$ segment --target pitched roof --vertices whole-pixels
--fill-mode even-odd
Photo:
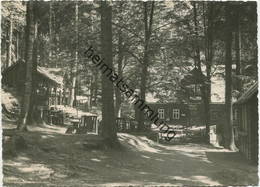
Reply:
[[[42,67],[38,66],[37,69],[37,73],[38,73],[42,76],[43,76],[47,79],[55,84],[60,85],[64,84],[63,83],[63,81],[62,77],[55,75],[52,73],[51,68]]]
[[[250,98],[256,94],[257,94],[258,90],[258,81],[253,84],[255,85],[252,85],[239,99],[233,104],[242,104],[249,100]]]
[[[52,84],[56,85],[57,86],[61,86],[63,83],[63,78],[60,76],[54,74],[53,72],[56,72],[52,69],[54,68],[49,68],[37,66],[37,74]],[[23,60],[20,60],[18,61],[7,68],[2,72],[3,77],[7,72],[8,72],[12,71],[19,66],[22,65],[25,67],[26,64],[25,63]]]
[[[187,75],[186,74],[182,80],[181,80],[183,85],[199,84],[205,81],[206,80],[206,76],[198,69],[197,68],[193,68]]]

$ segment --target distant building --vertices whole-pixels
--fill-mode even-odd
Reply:
[[[189,121],[190,115],[189,107],[187,104],[177,103],[148,103],[149,107],[156,113],[157,111],[158,115],[158,118],[166,122],[177,125],[187,125],[191,122]]]
[[[149,105],[154,111],[158,113],[159,118],[163,119],[170,124],[191,126],[194,125],[204,125],[205,118],[205,114],[201,96],[201,91],[200,89],[202,82],[206,80],[205,75],[201,73],[198,69],[189,67],[190,71],[183,77],[181,82],[184,87],[182,89],[186,92],[189,97],[186,101],[175,99],[175,102],[160,102],[150,94],[147,95],[147,101]],[[212,68],[213,75],[211,78],[211,93],[210,114],[211,118],[210,125],[215,125],[222,126],[225,122],[223,117],[224,113],[225,82],[223,74],[224,72],[224,65],[219,65]],[[201,69],[205,71],[205,66]]]
[[[149,106],[153,111],[158,113],[158,118],[170,124],[175,125],[194,126],[192,125],[199,126],[200,126],[204,124],[204,119],[205,115],[204,109],[202,104],[194,103],[195,104],[179,103],[148,103]],[[224,123],[224,119],[222,114],[224,109],[224,104],[222,103],[211,103],[210,106],[211,121],[210,124],[212,125],[216,125],[222,123]]]

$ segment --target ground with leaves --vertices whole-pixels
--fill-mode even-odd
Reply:
[[[176,145],[164,145],[158,144],[150,140],[143,136],[138,136],[126,134],[119,134],[119,139],[123,146],[121,150],[99,149],[88,149],[84,146],[91,137],[87,139],[85,135],[68,135],[64,134],[66,129],[61,127],[47,126],[42,127],[30,127],[30,132],[22,135],[26,139],[27,148],[18,152],[16,157],[4,157],[3,167],[4,179],[4,185],[9,186],[74,186],[141,186],[146,185],[150,186],[159,185],[171,186],[190,185],[256,185],[258,181],[257,172],[257,168],[245,161],[239,153],[232,152],[222,149],[217,149],[207,145],[194,144]]]

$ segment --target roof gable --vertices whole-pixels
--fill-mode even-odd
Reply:
[[[239,99],[233,104],[242,104],[249,100],[251,98],[256,94],[258,93],[258,81],[253,84],[255,85],[252,85]]]
[[[57,86],[61,86],[63,83],[63,78],[60,76],[55,75],[49,71],[52,68],[49,68],[37,66],[37,75],[41,77],[43,79],[47,81],[51,84]],[[4,76],[8,73],[12,71],[16,71],[16,69],[20,66],[24,67],[25,69],[26,63],[24,61],[20,60],[18,61],[7,68],[2,72],[2,76]]]

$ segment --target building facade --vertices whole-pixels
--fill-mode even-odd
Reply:
[[[234,103],[233,107],[234,113],[238,113],[235,115],[234,124],[236,139],[236,145],[239,149],[240,152],[249,160],[255,163],[258,163],[258,100],[257,96],[258,92],[258,82],[256,82],[252,87],[239,98],[237,102]]]
[[[33,99],[34,104],[38,106],[46,106],[57,105],[61,103],[62,101],[62,78],[50,73],[49,68],[40,67],[38,66],[36,71],[34,75],[33,76],[34,78],[32,83],[35,91],[35,95]],[[18,61],[18,62],[13,64],[7,68],[2,72],[2,84],[9,87],[15,88],[15,89],[21,96],[24,92],[26,75],[25,71],[27,70],[25,68],[26,64],[22,61]]]
[[[148,103],[149,106],[153,111],[158,113],[158,115],[159,119],[163,120],[168,123],[174,125],[195,126],[200,126],[204,125],[204,120],[205,114],[203,105],[199,103],[188,104],[182,103]],[[225,118],[223,117],[224,113],[224,103],[211,103],[210,106],[210,110],[211,120],[210,125],[215,125],[224,124],[224,122]]]

